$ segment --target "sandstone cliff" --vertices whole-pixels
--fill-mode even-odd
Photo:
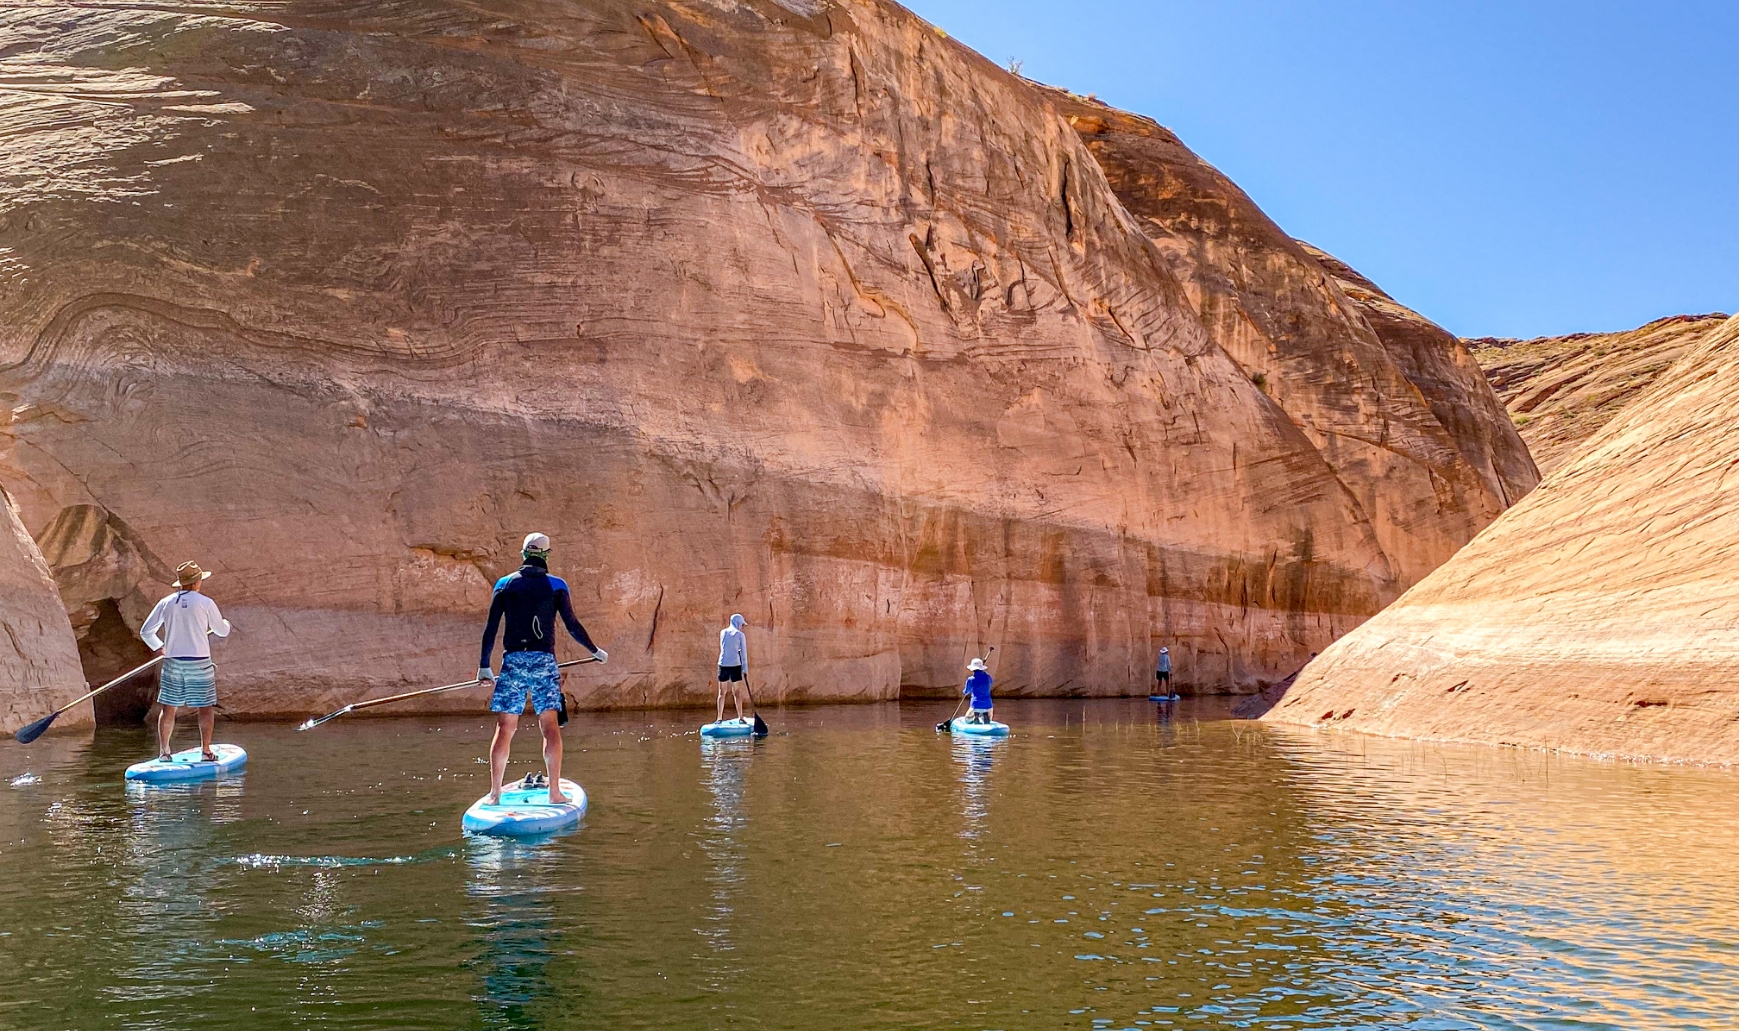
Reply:
[[[1164,254],[1211,337],[1310,439],[1366,514],[1403,582],[1412,583],[1442,563],[1469,536],[1534,487],[1539,478],[1525,446],[1464,346],[1451,334],[1396,302],[1338,259],[1288,236],[1235,185],[1155,121],[1064,92],[1040,87],[1065,113],[1099,163],[1118,198]]]
[[[9,496],[0,488],[0,629],[5,635],[0,640],[0,727],[15,730],[86,692],[76,641],[43,557],[19,519]],[[92,723],[92,706],[85,702],[60,718],[57,724],[71,726]]]
[[[1515,744],[1639,758],[1732,763],[1739,758],[1739,493],[1739,325],[1738,317],[1725,321],[1588,441],[1532,493],[1394,605],[1328,649],[1306,669],[1268,719],[1360,729],[1383,734]]]
[[[299,715],[381,688],[459,678],[470,671],[491,580],[512,568],[524,532],[548,531],[583,617],[613,660],[578,677],[584,705],[669,704],[707,696],[717,628],[734,609],[749,616],[752,673],[767,698],[884,698],[956,685],[965,655],[995,643],[1000,687],[1010,693],[1139,693],[1158,643],[1171,644],[1185,688],[1238,691],[1276,680],[1395,597],[1532,482],[1514,436],[1464,433],[1435,410],[1483,410],[1490,389],[1435,377],[1416,382],[1313,261],[1236,194],[1242,232],[1137,221],[1062,113],[1068,102],[1001,71],[892,4],[865,0],[583,0],[569,4],[292,1],[183,10],[144,4],[29,7],[0,22],[0,78],[8,87],[0,156],[0,391],[19,415],[0,467],[54,564],[92,663],[117,662],[168,566],[197,557],[238,630],[217,655],[230,712]]]
[[[1726,321],[1725,314],[1666,317],[1629,332],[1587,333],[1532,339],[1480,338],[1464,341],[1489,378],[1544,475],[1568,460],[1583,443],[1651,385],[1665,371]]]

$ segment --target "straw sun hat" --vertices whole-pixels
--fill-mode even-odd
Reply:
[[[177,577],[172,586],[183,589],[189,588],[212,575],[211,571],[204,571],[193,561],[182,563],[176,570]]]

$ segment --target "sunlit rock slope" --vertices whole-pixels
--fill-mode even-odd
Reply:
[[[11,732],[86,692],[74,634],[44,560],[19,519],[9,497],[0,488],[0,730]],[[92,707],[86,702],[60,718],[57,724],[71,726],[92,722]]]
[[[1724,762],[1739,760],[1739,533],[1739,319],[1729,319],[1695,346],[1529,495],[1399,601],[1312,661],[1268,719],[1410,736],[1505,743],[1652,759]]]
[[[523,533],[548,531],[583,618],[613,657],[575,679],[583,705],[672,704],[708,696],[717,628],[734,609],[750,619],[751,677],[766,698],[881,698],[951,689],[968,655],[990,646],[1004,693],[1140,693],[1157,645],[1170,643],[1184,688],[1244,691],[1287,675],[1454,551],[1532,481],[1515,438],[1445,422],[1439,411],[1483,413],[1490,390],[1400,360],[1319,266],[1179,144],[1164,160],[1197,168],[1195,214],[1158,225],[1120,164],[1076,135],[1070,99],[1006,74],[894,5],[870,0],[580,0],[562,3],[240,1],[220,6],[42,5],[8,11],[0,27],[0,397],[17,413],[1,469],[53,563],[91,664],[118,663],[166,568],[196,557],[238,631],[218,652],[225,704],[233,713],[302,714],[374,689],[467,676],[493,579],[513,568]]]
[[[1635,330],[1616,333],[1585,333],[1533,339],[1479,338],[1465,341],[1490,380],[1544,474],[1569,460],[1578,447],[1652,384],[1666,370],[1725,322],[1725,314],[1664,317]]]

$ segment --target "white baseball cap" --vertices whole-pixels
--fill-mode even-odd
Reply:
[[[522,552],[539,552],[551,550],[550,538],[546,534],[539,532],[534,532],[527,535],[522,546]]]

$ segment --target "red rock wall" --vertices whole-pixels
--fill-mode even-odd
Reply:
[[[1584,444],[1580,450],[1457,555],[1398,601],[1311,662],[1268,719],[1410,737],[1498,743],[1643,759],[1731,763],[1739,758],[1739,511],[1739,317],[1706,338]]]
[[[1280,678],[1387,602],[1494,513],[1472,472],[1440,481],[1329,446],[1353,431],[1380,440],[1400,420],[1379,392],[1346,398],[1331,431],[1307,431],[1210,332],[1174,264],[1136,223],[1056,104],[889,3],[368,3],[296,2],[194,14],[141,5],[31,9],[0,28],[13,82],[57,82],[8,109],[0,240],[0,389],[18,411],[15,443],[1,458],[31,530],[50,547],[70,611],[142,618],[165,568],[192,557],[218,572],[208,587],[239,628],[218,654],[226,708],[239,713],[304,714],[376,689],[468,676],[492,579],[512,569],[523,533],[548,531],[583,618],[613,659],[577,678],[585,705],[670,704],[709,696],[717,628],[734,609],[749,616],[752,668],[763,696],[868,699],[952,689],[967,655],[994,643],[1004,693],[1140,693],[1158,644],[1171,644],[1185,688],[1243,691]],[[1320,397],[1305,363],[1274,366],[1272,390]]]
[[[24,528],[6,492],[0,488],[0,730],[9,734],[86,692],[72,629],[41,553]],[[92,723],[92,706],[85,702],[58,719],[57,727]]]

